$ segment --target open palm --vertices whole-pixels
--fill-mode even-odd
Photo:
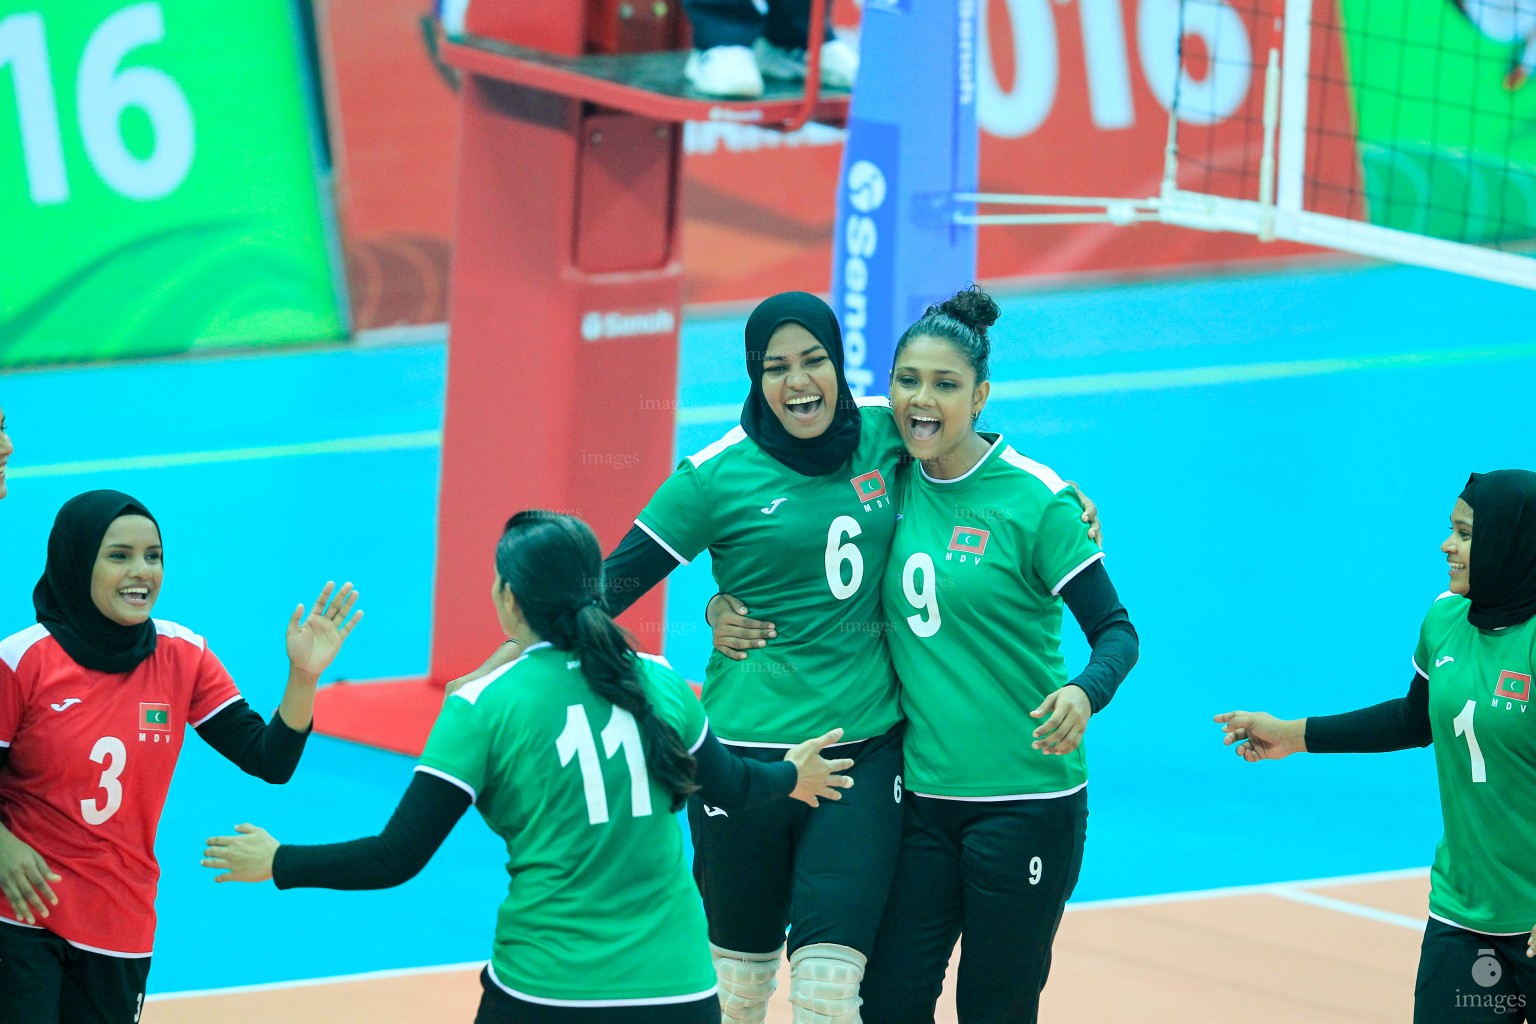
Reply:
[[[349,581],[335,592],[335,582],[327,582],[307,615],[303,603],[297,606],[287,625],[286,646],[290,662],[295,669],[318,676],[330,665],[347,638],[363,616],[362,610],[353,611],[359,596]]]

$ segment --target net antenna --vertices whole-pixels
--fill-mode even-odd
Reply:
[[[1018,225],[1157,222],[1202,230],[1247,233],[1266,241],[1281,239],[1536,289],[1536,0],[1178,0],[1178,35],[1163,177],[1158,197],[1141,198],[958,193],[957,225]],[[1021,212],[969,212],[968,205],[1029,207]],[[1248,41],[1271,28],[1271,45],[1263,50]],[[1221,32],[1236,16],[1250,31]],[[1246,92],[1235,105],[1223,79]]]

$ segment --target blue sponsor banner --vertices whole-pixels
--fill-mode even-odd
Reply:
[[[845,336],[847,379],[855,394],[886,394],[895,341],[929,304],[946,298],[976,278],[976,228],[953,224],[954,194],[977,191],[976,59],[977,0],[903,0],[865,5],[861,34],[862,67],[852,103],[838,193],[833,252],[832,299]]]

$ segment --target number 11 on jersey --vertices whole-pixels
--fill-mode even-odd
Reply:
[[[576,703],[567,707],[566,726],[556,741],[561,767],[567,766],[575,756],[582,778],[589,823],[595,825],[609,822],[609,813],[602,767],[585,707]],[[622,748],[630,780],[632,816],[639,818],[652,814],[650,787],[643,746],[637,723],[631,713],[615,706],[609,722],[602,732],[604,755],[609,759]]]

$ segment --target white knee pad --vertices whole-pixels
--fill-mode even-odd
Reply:
[[[769,999],[776,988],[776,978],[783,947],[770,953],[743,953],[724,949],[711,944],[710,948],[718,982],[718,992],[723,1024],[763,1024],[766,1017]]]
[[[828,943],[819,943],[801,947],[791,956],[790,1002],[794,1005],[794,1024],[860,1024],[859,1009],[862,1003],[859,992],[867,957],[851,947]]]

